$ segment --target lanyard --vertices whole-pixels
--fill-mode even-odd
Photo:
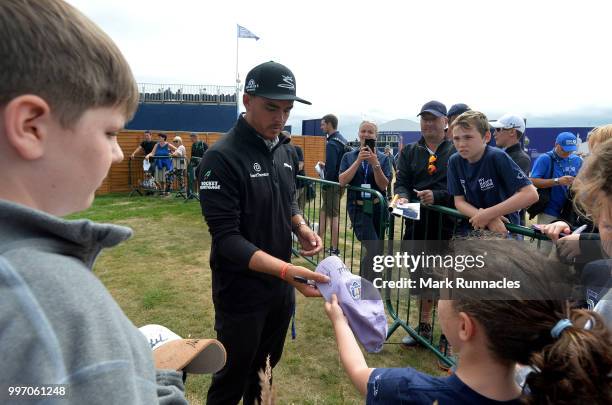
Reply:
[[[364,178],[363,183],[367,183],[368,182],[367,178],[368,172],[369,164],[364,161],[362,161],[362,168],[364,172]]]

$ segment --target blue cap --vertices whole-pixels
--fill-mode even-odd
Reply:
[[[561,132],[557,137],[555,143],[561,146],[562,149],[566,152],[573,152],[577,150],[577,138],[573,133],[569,132]]]
[[[459,115],[467,111],[471,110],[469,106],[463,103],[460,103],[452,105],[448,111],[447,116],[452,116]]]
[[[438,101],[432,100],[423,105],[420,112],[417,116],[419,116],[426,112],[432,114],[437,117],[447,116],[447,111],[446,106],[442,103]]]

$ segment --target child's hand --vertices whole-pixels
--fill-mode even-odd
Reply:
[[[471,217],[469,221],[474,228],[475,229],[484,229],[496,218],[491,216],[489,209],[484,209],[480,208],[476,214]]]
[[[486,225],[486,228],[493,232],[497,233],[506,234],[508,232],[505,226],[504,222],[510,222],[504,217],[500,217],[496,218]]]
[[[562,232],[569,235],[571,233],[571,229],[567,223],[563,221],[557,221],[552,223],[544,225],[540,225],[540,230],[554,242],[558,240]]]
[[[331,301],[325,303],[325,310],[329,318],[333,324],[340,322],[346,322],[346,317],[345,317],[341,308],[338,303],[338,300],[336,294],[332,294]]]

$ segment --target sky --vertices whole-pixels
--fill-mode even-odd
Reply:
[[[436,99],[448,105],[463,102],[495,119],[508,111],[527,118],[528,126],[589,126],[612,122],[611,29],[612,3],[592,0],[572,1],[559,0],[471,1],[342,1],[326,0],[291,1],[187,0],[68,0],[109,34],[125,55],[139,83],[236,85],[237,23],[259,36],[260,40],[240,39],[238,43],[238,71],[241,79],[257,64],[271,60],[282,63],[292,70],[296,79],[297,95],[312,102],[312,106],[295,103],[289,122],[298,134],[301,130],[301,121],[333,113],[339,117],[340,129],[351,138],[362,118],[381,123],[400,118],[418,121],[416,116],[426,101]]]

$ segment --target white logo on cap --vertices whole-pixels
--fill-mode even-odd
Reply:
[[[260,172],[261,170],[261,165],[260,167],[259,163],[254,163],[253,168],[256,172]]]
[[[565,143],[566,146],[575,145],[577,144],[577,141],[574,139],[567,139],[566,138]]]
[[[295,86],[293,82],[293,77],[288,75],[287,76],[283,75],[282,77],[283,83],[278,84],[278,88],[279,87],[290,89],[295,89]]]
[[[254,79],[250,79],[245,88],[246,93],[247,92],[254,91],[256,90],[258,86]]]
[[[350,295],[356,300],[360,300],[361,298],[361,284],[360,280],[354,280],[351,284],[349,288]]]

